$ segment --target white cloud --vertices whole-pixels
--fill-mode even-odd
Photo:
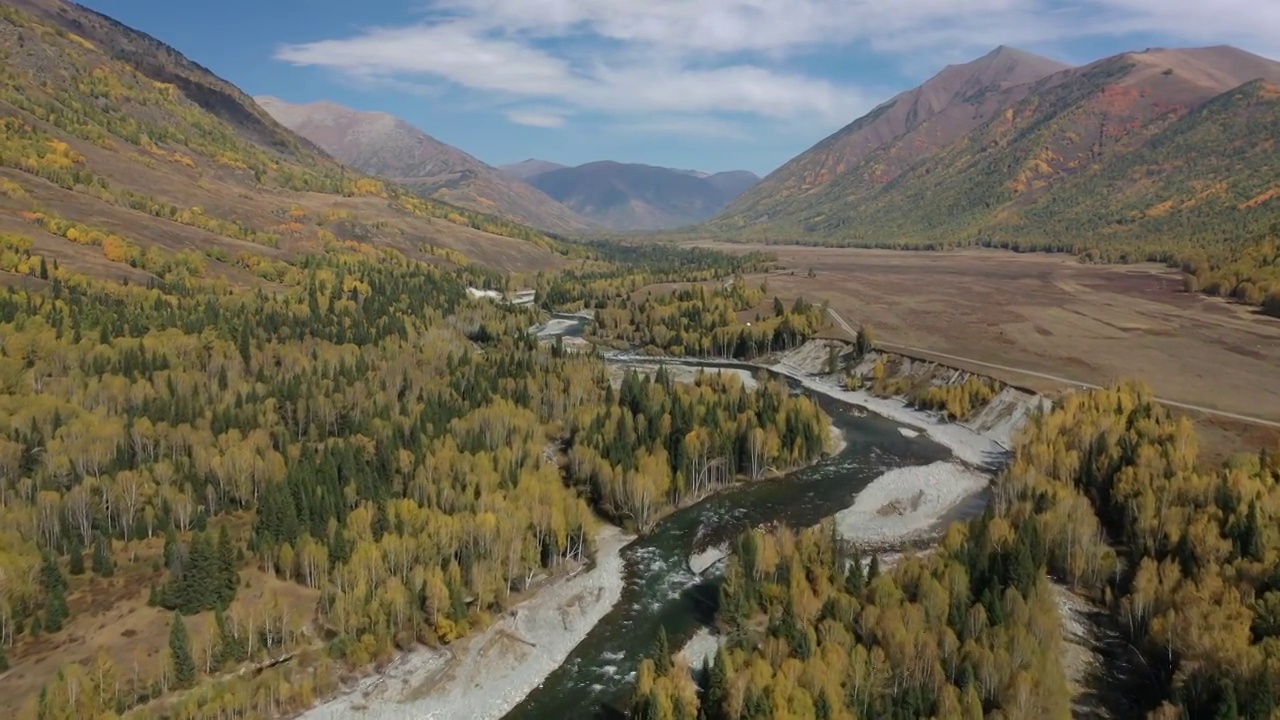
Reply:
[[[546,128],[559,128],[565,124],[565,118],[557,114],[545,112],[525,110],[510,110],[505,113],[505,117],[512,123],[533,127]]]
[[[824,80],[764,68],[757,65],[736,65],[697,69],[672,60],[614,66],[599,60],[588,67],[573,67],[568,61],[525,42],[494,36],[477,25],[458,19],[397,29],[374,28],[352,38],[283,46],[275,57],[294,64],[326,67],[366,75],[426,75],[439,77],[471,89],[495,92],[510,98],[556,100],[584,109],[618,113],[651,112],[742,112],[778,119],[817,114],[827,118],[845,118],[864,107],[866,102],[853,91]]]
[[[485,37],[474,26],[461,22],[449,22],[436,25],[422,25],[405,28],[377,28],[348,39],[327,40],[281,47],[276,54],[276,58],[300,65],[315,65],[368,74],[421,74],[438,76],[474,89],[536,95],[554,95],[563,91],[571,74],[568,63],[519,42]]]
[[[619,42],[704,53],[762,52],[786,53],[811,52],[824,46],[865,43],[873,47],[924,49],[943,36],[962,47],[985,50],[997,44],[1018,44],[1124,32],[1163,32],[1188,41],[1238,43],[1259,49],[1276,48],[1275,28],[1280,26],[1280,0],[966,0],[697,0],[437,0],[430,6],[445,17],[467,17],[494,31],[527,37],[557,38],[574,35],[592,35]],[[1079,7],[1078,22],[1064,23],[1055,10]]]
[[[1064,47],[1074,40],[1144,34],[1170,38],[1170,43],[1233,43],[1261,53],[1279,52],[1280,0],[916,0],[432,0],[424,22],[409,27],[368,29],[352,36],[280,47],[275,57],[292,63],[402,81],[442,80],[477,93],[502,108],[510,121],[547,128],[563,125],[563,112],[531,111],[524,103],[546,103],[576,111],[604,113],[639,125],[656,123],[695,130],[712,118],[722,122],[743,115],[790,123],[840,124],[873,107],[883,94],[794,70],[796,59],[841,51],[872,51],[912,70],[973,57],[999,44]]]

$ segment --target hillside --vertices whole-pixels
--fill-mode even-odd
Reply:
[[[499,270],[551,268],[564,264],[554,241],[529,227],[408,194],[396,187],[349,170],[275,121],[241,91],[155,39],[80,6],[58,0],[15,0],[0,8],[0,122],[5,126],[0,147],[0,232],[26,238],[32,252],[73,272],[146,282],[167,277],[181,270],[243,286],[257,284],[282,272],[277,264],[341,241],[368,242],[423,259],[479,262]],[[5,273],[22,272],[17,260],[6,255]]]
[[[977,244],[1023,249],[1066,250],[1113,262],[1152,259],[1181,264],[1198,278],[1191,284],[1257,305],[1280,288],[1280,271],[1273,261],[1277,246],[1275,224],[1280,218],[1280,184],[1275,173],[1280,154],[1273,139],[1280,129],[1280,63],[1227,47],[1174,50],[1156,49],[1114,56],[1004,92],[1022,98],[947,146],[887,177],[881,174],[898,144],[890,143],[870,153],[858,165],[809,193],[780,200],[762,211],[736,205],[710,225],[726,235],[805,243],[941,248]]]
[[[630,231],[669,229],[698,222],[711,217],[759,179],[745,170],[703,176],[687,171],[636,164],[601,161],[579,166],[543,171],[528,177],[527,181],[588,219],[613,230]]]
[[[499,166],[499,170],[508,175],[526,181],[537,175],[566,167],[567,166],[552,162],[531,158],[520,162]]]
[[[1003,46],[970,63],[949,66],[918,87],[895,96],[774,171],[725,210],[725,217],[747,225],[790,210],[792,203],[847,173],[865,173],[884,184],[921,158],[940,150],[1029,94],[1030,83],[1070,68],[1067,64]],[[875,153],[875,163],[866,162]]]
[[[286,127],[312,142],[343,163],[362,172],[394,181],[425,197],[434,198],[482,212],[491,212],[516,221],[559,233],[578,233],[590,229],[590,224],[563,205],[528,184],[516,180],[459,149],[439,141],[405,121],[386,113],[358,111],[329,102],[294,104],[272,97],[255,97],[259,105]]]

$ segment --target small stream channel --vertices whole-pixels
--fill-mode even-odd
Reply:
[[[923,435],[908,437],[899,431],[902,425],[874,414],[863,415],[846,404],[818,395],[813,395],[846,439],[847,446],[838,454],[776,480],[742,485],[675,513],[660,522],[651,533],[624,548],[626,586],[618,604],[535,691],[504,717],[508,720],[556,720],[618,717],[610,706],[625,701],[639,661],[655,649],[660,628],[665,629],[672,651],[677,650],[715,615],[719,579],[697,577],[688,567],[688,557],[696,551],[731,540],[748,528],[774,522],[796,527],[811,526],[851,505],[857,493],[880,474],[895,468],[928,464],[950,458],[950,451]],[[742,363],[687,363],[713,367],[759,369]],[[982,502],[975,500],[958,509],[967,514],[981,511]],[[636,359],[614,358],[609,361],[624,364]],[[568,333],[579,334],[581,327],[570,327]]]

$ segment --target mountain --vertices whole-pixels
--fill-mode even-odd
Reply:
[[[566,167],[560,164],[542,160],[530,158],[520,162],[500,166],[498,169],[511,176],[526,181],[540,174]]]
[[[492,212],[517,221],[559,233],[577,233],[589,229],[590,224],[567,208],[526,183],[516,180],[459,149],[439,141],[410,124],[387,113],[358,111],[326,101],[294,105],[275,97],[256,97],[257,102],[280,123],[313,142],[341,162],[368,174],[393,180],[423,195],[484,212]]]
[[[794,198],[803,195],[858,167],[873,153],[880,149],[882,162],[870,170],[885,183],[914,162],[956,140],[1026,95],[1030,83],[1069,68],[1067,64],[1003,46],[967,64],[948,66],[924,84],[895,96],[779,168],[732,204],[726,213],[754,220],[768,216]]]
[[[724,197],[731,199],[736,198],[760,182],[760,177],[749,171],[728,171],[712,174],[702,173],[696,176],[706,179],[706,181],[722,193]]]
[[[420,197],[345,167],[279,123],[236,87],[157,40],[79,5],[59,0],[6,0],[0,11],[0,45],[5,53],[0,79],[0,232],[31,243],[31,251],[70,271],[149,284],[185,266],[240,287],[255,285],[282,270],[278,263],[325,250],[337,241],[371,244],[432,262],[471,260],[498,269],[554,268],[564,264],[552,239],[524,225]]]
[[[528,182],[585,217],[610,229],[622,231],[641,231],[667,229],[695,223],[711,217],[759,179],[753,174],[742,170],[702,176],[691,172],[644,165],[602,161],[537,173],[528,178]]]
[[[1174,247],[1244,237],[1267,226],[1280,215],[1279,151],[1271,141],[1280,129],[1280,63],[1228,47],[1129,52],[1011,86],[1006,62],[987,63],[1013,54],[1003,49],[972,64],[1006,65],[1000,72],[980,74],[924,121],[885,123],[884,116],[902,114],[901,99],[930,97],[930,83],[889,102],[781,168],[711,223],[712,228],[732,236],[866,245],[943,247],[974,243],[1048,249],[1091,249],[1108,258],[1134,255],[1170,258]],[[960,124],[955,97],[974,119]],[[761,197],[765,185],[774,188],[774,198]],[[841,155],[833,146],[861,148]],[[1053,66],[1034,63],[1034,75]],[[1013,67],[1029,66],[1018,53]],[[849,138],[866,136],[856,147]],[[882,136],[868,136],[878,126]]]

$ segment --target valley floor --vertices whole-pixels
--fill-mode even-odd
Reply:
[[[750,283],[768,282],[768,296],[825,301],[854,327],[867,322],[875,329],[877,342],[915,348],[1101,385],[1123,378],[1138,378],[1148,383],[1157,397],[1280,423],[1280,320],[1263,316],[1251,308],[1183,292],[1180,276],[1158,265],[1106,266],[1080,264],[1073,256],[981,250],[939,253],[786,246],[758,246],[720,243],[715,248],[735,252],[761,250],[776,254],[783,271],[747,278]],[[1228,419],[1200,417],[1202,433],[1213,456],[1274,441],[1280,431]],[[986,366],[970,368],[1013,384],[1047,392],[1064,389],[1064,383]]]

